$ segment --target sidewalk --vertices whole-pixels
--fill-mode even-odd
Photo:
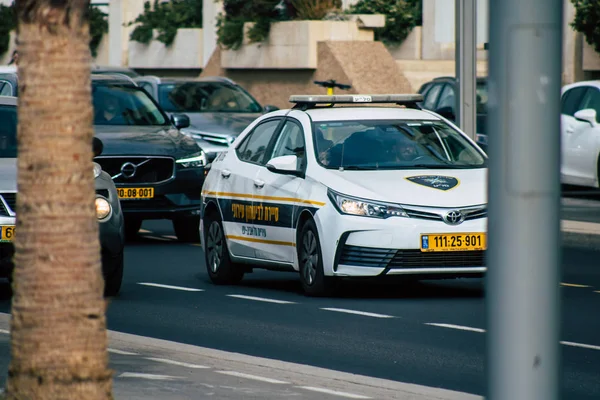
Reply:
[[[288,398],[312,400],[358,399],[441,400],[475,400],[483,397],[473,395],[328,370],[314,367],[220,351],[156,339],[109,331],[110,367],[114,370],[113,389],[115,399],[132,400],[194,400],[208,398],[232,400],[252,399],[265,400]],[[0,314],[0,385],[4,388],[9,360],[8,314]]]

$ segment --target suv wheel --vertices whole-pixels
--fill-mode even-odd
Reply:
[[[142,224],[142,220],[138,218],[132,217],[125,217],[124,220],[125,234],[126,240],[132,240],[136,238]]]
[[[200,222],[200,216],[193,216],[185,218],[172,220],[174,230],[177,237],[179,241],[185,242],[189,242],[198,243],[200,240],[199,226]]]
[[[122,250],[120,253],[114,256],[108,256],[105,262],[108,264],[106,268],[112,272],[109,275],[105,277],[104,295],[110,297],[115,296],[119,293],[122,283],[124,268],[124,255]]]

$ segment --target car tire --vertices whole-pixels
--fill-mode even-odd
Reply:
[[[112,297],[117,295],[120,291],[122,283],[123,278],[124,266],[124,254],[122,250],[120,253],[114,256],[108,256],[104,262],[108,263],[107,269],[111,271],[110,275],[105,276],[104,295],[107,297]]]
[[[172,221],[174,230],[177,237],[179,241],[183,242],[200,243],[200,234],[199,230],[200,218],[199,216],[186,217],[188,218],[175,219]]]
[[[124,220],[125,236],[126,240],[134,240],[137,236],[140,229],[143,221],[141,219],[133,217],[125,217]]]
[[[221,285],[226,285],[239,283],[243,278],[245,272],[241,266],[233,262],[230,258],[222,223],[218,214],[213,212],[205,216],[204,242],[205,246],[204,252],[206,266],[209,277],[214,284]]]
[[[322,253],[316,226],[313,220],[309,218],[302,226],[298,236],[298,242],[297,251],[299,266],[300,278],[303,290],[306,295],[315,297],[326,296],[333,294],[335,287],[335,278],[325,276],[324,271]]]

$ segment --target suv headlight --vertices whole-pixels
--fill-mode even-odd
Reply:
[[[96,197],[95,201],[96,215],[98,220],[100,220],[104,219],[109,216],[112,210],[112,208],[110,204],[105,198],[101,197]]]
[[[207,165],[207,159],[205,154],[202,150],[199,154],[192,155],[192,156],[176,160],[177,165],[179,165],[184,168],[188,168],[201,167]]]
[[[408,217],[405,211],[399,205],[373,201],[345,195],[336,192],[328,188],[328,196],[339,212],[343,214],[376,218],[384,219],[391,217]]]
[[[93,164],[94,178],[95,180],[101,174],[102,170],[101,166],[97,163],[94,162]]]

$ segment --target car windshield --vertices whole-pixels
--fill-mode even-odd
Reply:
[[[17,108],[13,106],[0,105],[0,158],[17,158]]]
[[[420,169],[424,168],[441,169],[478,168],[486,167],[487,162],[485,156],[457,131],[442,121],[416,120],[386,120],[382,121],[343,121],[313,122],[314,141],[316,154],[319,164],[326,168],[333,169],[340,168],[362,170],[393,169]]]
[[[128,86],[106,85],[93,85],[94,125],[164,125],[169,124],[168,120],[164,114],[143,90],[135,87]]]
[[[166,84],[159,85],[159,102],[164,110],[168,112],[219,112],[242,113],[257,113],[262,111],[260,104],[251,96],[243,90],[235,86],[216,82],[184,82],[186,83]]]

